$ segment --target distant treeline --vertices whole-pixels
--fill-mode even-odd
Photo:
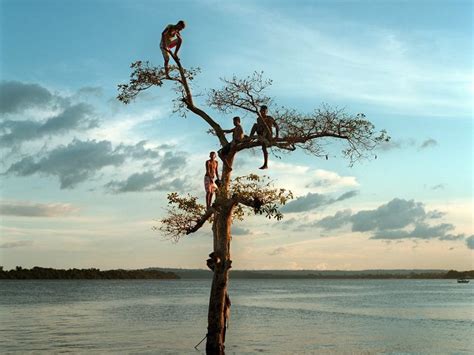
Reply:
[[[19,266],[14,269],[6,271],[0,265],[0,279],[181,279],[207,279],[212,278],[212,271],[201,269],[164,269],[152,268],[137,270],[125,270],[121,269],[102,271],[96,268],[84,269],[59,269],[36,267],[29,269],[25,269]],[[474,270],[469,271],[443,270],[430,271],[426,270],[413,271],[405,270],[326,271],[298,270],[231,270],[231,278],[236,279],[447,279],[474,278]]]
[[[447,279],[470,278],[474,278],[474,271],[467,271],[461,272],[453,270],[441,273],[420,273],[398,274],[394,273],[374,274],[337,274],[309,273],[305,275],[278,274],[268,273],[257,273],[250,271],[232,271],[232,278],[255,279],[276,279],[274,278],[283,279]]]
[[[296,270],[231,270],[231,278],[234,279],[445,279],[474,278],[474,270],[469,271],[441,270],[374,270],[352,271],[332,271]],[[168,269],[152,268],[157,270],[173,272],[183,279],[207,279],[212,278],[212,271],[201,269]]]
[[[56,269],[50,268],[34,267],[31,269],[25,269],[19,266],[14,269],[7,271],[0,267],[0,279],[179,279],[179,276],[172,272],[167,272],[156,270],[124,270],[122,269],[102,271],[96,268],[84,269]]]

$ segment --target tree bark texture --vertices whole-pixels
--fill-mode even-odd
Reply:
[[[223,170],[221,190],[218,194],[217,199],[214,205],[215,210],[212,229],[213,233],[214,249],[210,256],[208,263],[209,268],[214,272],[210,295],[208,315],[208,327],[206,349],[206,354],[224,354],[225,335],[228,318],[230,311],[230,300],[227,290],[229,275],[229,270],[231,267],[230,250],[232,215],[234,206],[228,195],[230,184],[230,169],[224,166]],[[232,164],[232,156],[228,158],[230,167]]]

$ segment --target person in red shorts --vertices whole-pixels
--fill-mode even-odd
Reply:
[[[177,58],[178,52],[181,46],[182,42],[180,31],[184,29],[186,25],[184,21],[180,20],[177,24],[173,25],[171,24],[167,25],[163,31],[161,36],[160,47],[164,60],[164,65],[166,76],[169,80],[169,64],[168,66],[171,50],[172,48],[176,47],[174,53]]]
[[[206,171],[204,179],[204,185],[206,193],[206,206],[208,210],[211,207],[212,199],[217,187],[216,182],[215,184],[216,179],[219,180],[218,163],[216,159],[216,152],[210,152],[210,159],[206,161],[205,165]]]

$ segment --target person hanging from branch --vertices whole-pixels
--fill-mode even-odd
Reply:
[[[233,118],[233,120],[234,128],[226,130],[223,130],[224,133],[232,133],[232,141],[226,145],[218,151],[218,154],[221,159],[228,168],[230,168],[226,158],[232,147],[233,147],[244,139],[244,133],[243,129],[241,125],[241,121],[240,117],[237,116]]]
[[[264,160],[264,164],[258,169],[268,169],[268,154],[267,145],[273,138],[273,126],[275,129],[275,138],[279,138],[279,128],[274,118],[267,115],[268,108],[265,104],[260,107],[260,112],[257,118],[257,123],[253,125],[251,130],[250,137],[253,137],[256,133],[258,138],[262,143],[262,149]]]
[[[182,43],[182,39],[180,31],[184,29],[186,25],[184,21],[180,20],[177,24],[173,25],[171,24],[167,25],[163,31],[161,36],[160,47],[164,60],[164,65],[166,77],[168,79],[170,79],[169,72],[169,61],[172,48],[176,47],[174,52],[174,56],[178,57],[178,53]]]
[[[209,155],[210,159],[206,161],[205,165],[206,171],[204,179],[204,185],[206,193],[206,206],[208,210],[211,206],[213,196],[217,188],[216,179],[219,180],[218,163],[216,159],[216,153],[211,151]]]

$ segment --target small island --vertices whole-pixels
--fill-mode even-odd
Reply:
[[[123,269],[107,270],[102,271],[96,268],[82,269],[72,268],[74,269],[63,269],[45,268],[36,266],[30,269],[23,268],[19,266],[6,272],[0,265],[0,279],[14,279],[18,280],[35,279],[179,279],[179,276],[172,272],[146,269],[148,270],[125,270]]]

